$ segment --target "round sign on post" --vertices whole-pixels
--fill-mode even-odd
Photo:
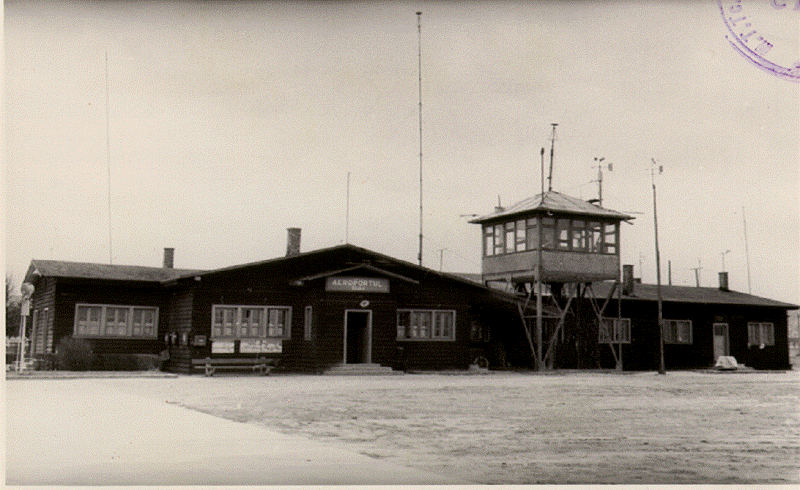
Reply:
[[[30,283],[26,282],[20,285],[20,290],[22,294],[21,309],[20,315],[24,316],[30,316],[30,300],[36,288]]]
[[[35,291],[35,287],[31,283],[25,282],[20,287],[23,299],[30,299]]]

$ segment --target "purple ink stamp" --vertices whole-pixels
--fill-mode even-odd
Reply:
[[[800,83],[800,55],[798,47],[800,24],[800,0],[760,0],[756,1],[730,0],[717,0],[723,19],[728,30],[726,37],[732,46],[742,55],[760,68],[781,78]]]

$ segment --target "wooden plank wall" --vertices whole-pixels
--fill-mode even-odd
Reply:
[[[188,373],[193,369],[191,363],[192,355],[190,345],[181,345],[180,339],[181,332],[189,332],[192,327],[194,299],[195,293],[194,288],[187,287],[171,292],[169,306],[169,320],[162,336],[170,336],[174,334],[175,342],[170,341],[168,348],[170,358],[166,365],[167,370]]]

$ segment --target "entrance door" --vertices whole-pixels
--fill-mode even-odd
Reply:
[[[344,361],[346,364],[371,363],[371,340],[372,336],[371,325],[372,312],[369,310],[345,310],[345,324],[344,328],[345,334]]]
[[[729,350],[728,325],[727,323],[715,323],[713,326],[713,340],[714,360],[718,359],[721,356],[729,356]]]

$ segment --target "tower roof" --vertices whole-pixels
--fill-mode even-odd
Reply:
[[[562,194],[553,190],[527,198],[508,207],[497,208],[494,212],[471,220],[470,223],[482,223],[504,217],[508,217],[533,211],[553,212],[615,219],[619,221],[634,219],[633,217],[619,212],[601,207],[589,202]]]

